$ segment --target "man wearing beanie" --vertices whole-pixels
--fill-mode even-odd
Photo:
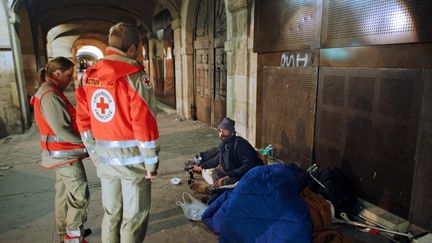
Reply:
[[[221,141],[218,150],[211,154],[202,154],[203,159],[200,166],[194,166],[193,171],[198,173],[203,172],[203,177],[206,178],[206,174],[208,174],[208,169],[215,168],[211,173],[211,178],[206,180],[208,182],[218,187],[226,185],[230,185],[240,180],[243,175],[253,167],[264,164],[258,156],[254,148],[250,145],[248,141],[241,137],[236,135],[235,126],[235,121],[227,117],[226,116],[218,126],[218,134]]]

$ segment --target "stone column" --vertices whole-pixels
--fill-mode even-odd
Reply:
[[[227,85],[227,115],[236,121],[236,129],[239,135],[245,137],[253,145],[255,144],[256,116],[256,69],[257,59],[256,54],[252,53],[253,37],[249,35],[252,22],[248,20],[252,19],[251,13],[252,5],[246,0],[227,0],[228,11],[227,18],[228,31],[227,35],[228,39],[224,46],[227,53],[227,69],[228,74]]]
[[[172,21],[171,26],[173,31],[174,47],[173,52],[174,58],[175,85],[176,107],[176,112],[179,117],[186,117],[186,112],[184,108],[183,95],[183,87],[182,66],[181,43],[181,19],[177,18]]]
[[[189,47],[184,47],[186,48],[181,48],[182,70],[182,78],[185,82],[182,82],[182,88],[183,100],[182,98],[183,106],[183,113],[185,118],[188,119],[193,119],[192,115],[193,93],[193,48]]]
[[[21,39],[26,41],[21,42],[21,49],[23,64],[24,77],[26,90],[27,94],[31,96],[35,94],[38,75],[37,76],[38,71],[36,62],[36,58],[34,44],[33,36],[30,24],[30,21],[27,10],[26,8],[21,8],[19,14],[20,18],[20,22],[19,35]]]
[[[248,118],[247,137],[249,141],[252,145],[256,145],[256,141],[257,107],[257,69],[258,57],[257,53],[253,52],[254,28],[254,0],[249,9],[248,7],[249,13],[249,27],[248,25],[249,32],[247,40],[248,69],[248,74],[249,86],[248,93]]]
[[[24,86],[24,77],[22,69],[22,64],[19,39],[14,25],[19,21],[19,19],[15,12],[11,12],[7,16],[8,9],[3,1],[0,6],[0,83],[0,137],[23,132],[29,127],[29,110],[27,97]]]
[[[47,63],[48,58],[47,55],[47,47],[44,43],[44,39],[42,33],[42,31],[40,25],[37,29],[37,35],[35,36],[36,42],[37,58],[36,60],[38,68],[40,68],[46,65]]]
[[[149,75],[154,88],[154,92],[157,92],[156,87],[157,89],[157,83],[155,69],[155,58],[154,54],[155,42],[155,37],[154,37],[152,32],[147,33],[148,47],[149,67],[149,70],[147,71]]]
[[[181,70],[181,84],[177,89],[181,88],[181,104],[182,109],[180,115],[187,119],[191,119],[195,117],[192,116],[193,94],[193,43],[193,32],[193,19],[194,14],[191,12],[193,8],[190,9],[186,8],[182,8],[182,23],[185,23],[181,26],[180,31],[181,37],[180,41],[181,43],[180,48]],[[193,4],[186,1],[184,4],[187,6],[193,6]],[[175,48],[179,48],[176,45]]]

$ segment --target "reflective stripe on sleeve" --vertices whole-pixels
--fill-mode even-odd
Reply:
[[[80,148],[82,149],[65,150],[49,151],[44,150],[42,153],[43,153],[43,155],[52,157],[53,158],[63,158],[68,156],[81,155],[88,153],[86,152],[88,151],[84,148]]]

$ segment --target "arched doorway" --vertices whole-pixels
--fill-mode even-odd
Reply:
[[[224,45],[226,40],[226,36],[227,25],[226,20],[225,5],[223,0],[200,0],[198,4],[194,30],[194,109],[196,118],[212,126],[216,126],[226,115],[226,85],[227,81],[226,62],[226,53],[224,49]]]
[[[76,63],[77,79],[79,80],[86,69],[94,64],[100,59],[104,56],[103,52],[97,47],[90,45],[84,45],[77,50],[74,59],[76,59]]]
[[[172,52],[174,45],[174,34],[171,26],[172,18],[170,13],[166,8],[154,16],[152,20],[153,26],[153,37],[151,41],[150,52],[151,70],[150,74],[154,83],[154,88],[157,100],[166,105],[176,110],[175,76],[174,67],[174,57]]]
[[[86,34],[79,37],[74,43],[71,49],[72,57],[73,60],[76,65],[76,71],[74,75],[75,80],[79,80],[85,69],[90,66],[97,62],[98,60],[104,56],[103,53],[108,46],[107,34],[106,36],[99,34],[94,35]]]

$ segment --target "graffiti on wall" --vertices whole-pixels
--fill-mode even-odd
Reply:
[[[283,52],[281,56],[280,66],[283,67],[307,67],[311,66],[311,53],[305,52]]]

